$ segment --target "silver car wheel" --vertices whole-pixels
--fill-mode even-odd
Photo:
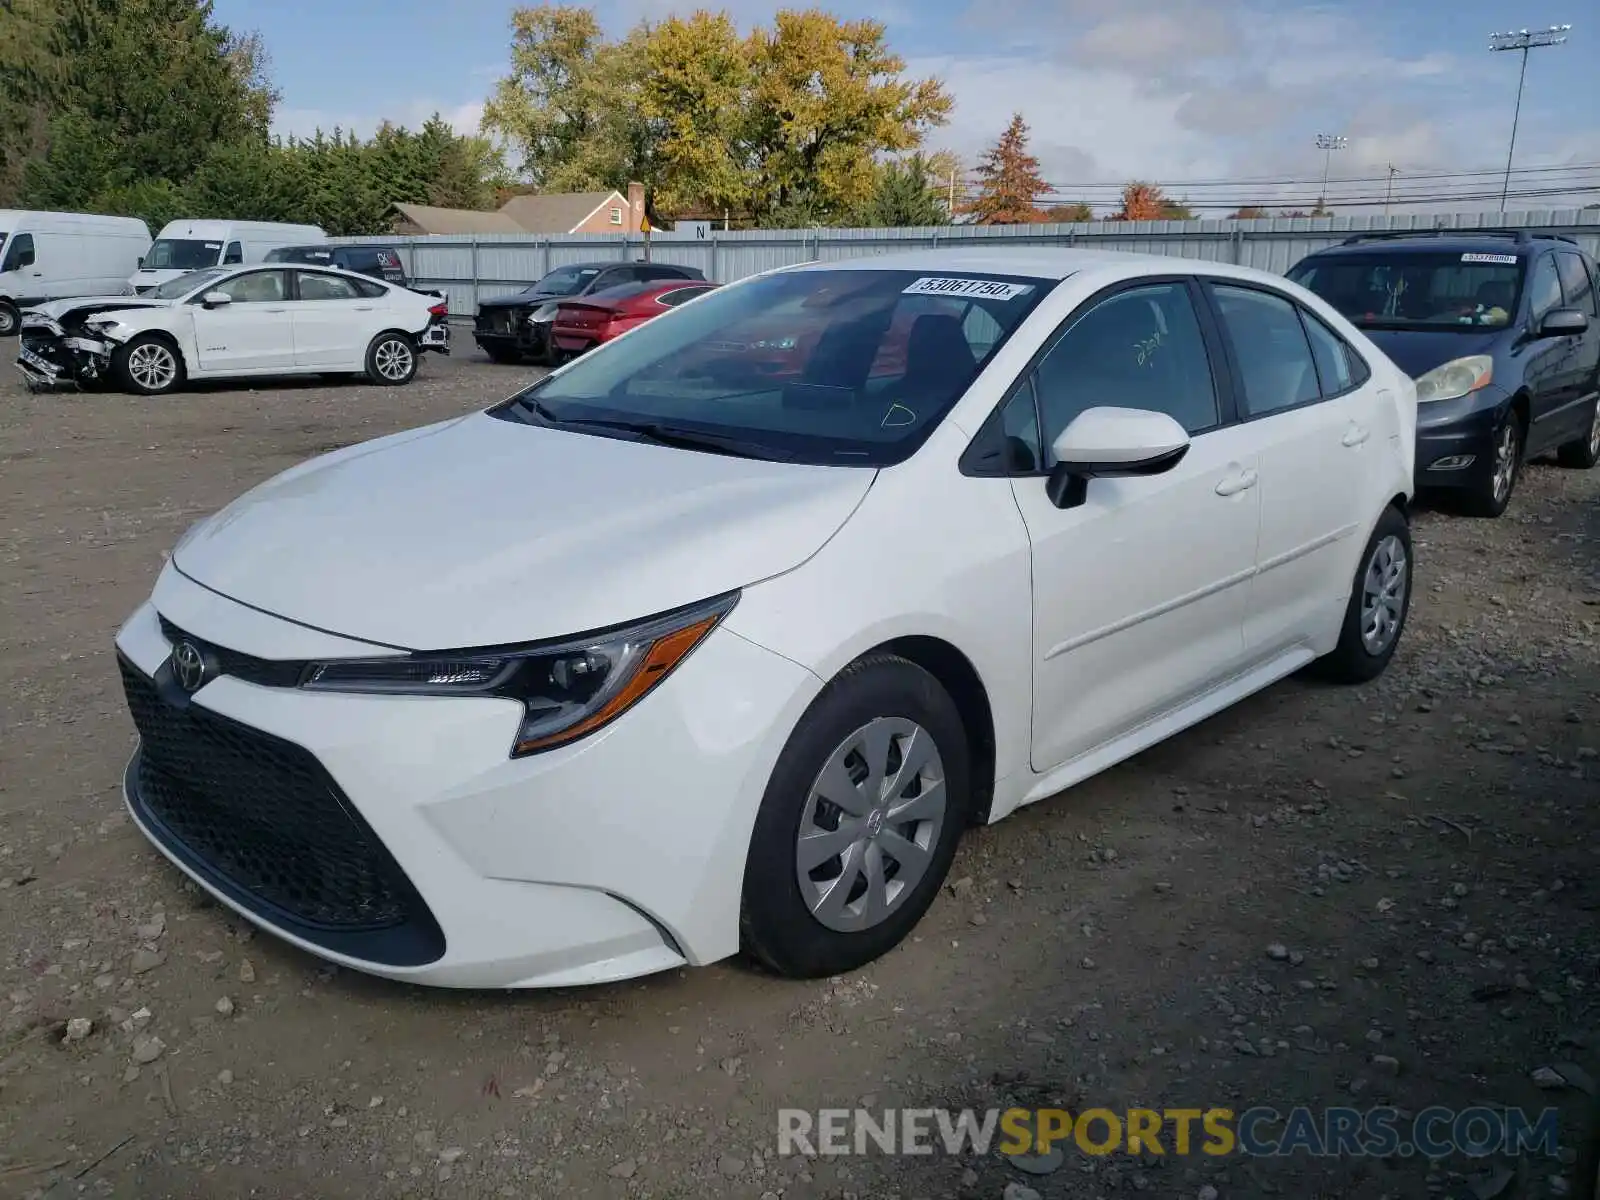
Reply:
[[[1600,457],[1600,401],[1597,401],[1589,435],[1589,453],[1591,457]]]
[[[376,349],[374,355],[374,366],[378,373],[387,380],[400,381],[406,379],[414,368],[414,355],[410,347],[398,338],[390,338],[382,342]]]
[[[810,912],[823,926],[838,932],[856,932],[873,928],[889,918],[913,891],[929,869],[946,815],[947,801],[943,761],[931,734],[910,719],[881,717],[856,730],[835,748],[810,789],[802,815],[796,849],[797,881]]]
[[[1404,615],[1407,587],[1407,554],[1404,546],[1398,537],[1392,535],[1382,538],[1375,548],[1363,576],[1361,611],[1361,638],[1366,651],[1374,657],[1385,653],[1398,635]]]
[[[177,375],[178,368],[175,353],[167,346],[158,342],[148,342],[134,348],[130,353],[127,362],[127,369],[130,376],[141,388],[154,392],[164,390],[172,385]]]
[[[1509,496],[1516,475],[1518,450],[1518,432],[1514,419],[1508,416],[1496,440],[1492,480],[1493,496],[1496,503],[1503,503]]]

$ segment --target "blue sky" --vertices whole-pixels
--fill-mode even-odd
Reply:
[[[1316,132],[1344,133],[1351,145],[1332,157],[1333,199],[1382,196],[1393,163],[1396,195],[1498,190],[1515,95],[1517,55],[1488,52],[1490,32],[1574,21],[1568,45],[1532,53],[1515,165],[1544,170],[1514,177],[1513,189],[1600,183],[1600,170],[1549,170],[1600,162],[1600,77],[1594,70],[1600,15],[1580,0],[1532,4],[1471,0],[1351,0],[1345,3],[1245,0],[841,0],[825,7],[845,16],[872,15],[887,22],[890,42],[915,74],[940,76],[956,99],[955,117],[930,143],[974,158],[1018,109],[1028,119],[1046,179],[1097,203],[1110,197],[1114,183],[1136,176],[1166,182],[1195,201],[1244,202],[1255,196],[1310,199],[1319,191],[1324,157],[1311,145]],[[277,129],[300,133],[337,124],[367,132],[385,118],[412,125],[438,109],[461,128],[474,127],[484,99],[507,64],[511,4],[492,0],[215,0],[220,21],[263,33],[283,97]],[[698,6],[659,0],[602,0],[592,6],[611,29]],[[721,3],[745,27],[768,20],[777,5],[750,0]],[[1539,196],[1519,202],[1529,207],[1572,201]],[[1485,174],[1442,180],[1425,177],[1466,170]],[[1214,180],[1258,180],[1231,188],[1206,185]]]

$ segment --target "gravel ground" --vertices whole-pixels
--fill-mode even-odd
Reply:
[[[210,905],[144,843],[123,815],[118,780],[132,741],[110,649],[116,625],[145,597],[169,546],[192,520],[308,455],[494,402],[531,375],[458,351],[404,389],[307,383],[142,400],[120,395],[34,397],[0,381],[0,1195],[171,1197],[1010,1197],[1265,1197],[1556,1196],[1570,1194],[1570,1162],[1480,1159],[1082,1157],[1035,1175],[998,1156],[776,1158],[778,1108],[1032,1105],[1149,1107],[1557,1105],[1570,1146],[1588,1078],[1534,1073],[1573,1062],[1598,1076],[1600,790],[1600,477],[1533,465],[1506,519],[1479,523],[1423,511],[1416,520],[1418,593],[1400,658],[1375,685],[1340,690],[1293,679],[1055,800],[968,836],[943,895],[910,943],[865,971],[827,983],[776,982],[737,962],[586,991],[485,995],[419,991],[327,968]]]

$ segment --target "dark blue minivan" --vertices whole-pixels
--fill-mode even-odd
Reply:
[[[1473,515],[1494,517],[1505,511],[1525,460],[1553,451],[1561,465],[1586,470],[1600,460],[1600,268],[1573,240],[1532,230],[1442,230],[1358,235],[1304,258],[1291,269],[1288,277],[1331,303],[1418,383],[1418,419],[1415,480],[1418,490],[1445,492]]]

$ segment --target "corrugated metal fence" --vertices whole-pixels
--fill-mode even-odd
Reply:
[[[1359,232],[1440,228],[1535,228],[1572,237],[1600,258],[1600,210],[1551,210],[1539,212],[1232,220],[1085,223],[1029,226],[949,226],[888,229],[829,229],[711,232],[701,240],[676,233],[657,233],[650,239],[652,260],[697,267],[710,279],[727,283],[769,269],[811,261],[830,261],[918,248],[994,246],[1063,246],[1163,254],[1234,263],[1282,273],[1307,254]],[[451,235],[333,239],[397,246],[416,284],[446,291],[454,314],[474,313],[479,301],[522,289],[559,265],[587,261],[636,259],[644,253],[640,235],[587,234],[552,236],[530,235]]]

